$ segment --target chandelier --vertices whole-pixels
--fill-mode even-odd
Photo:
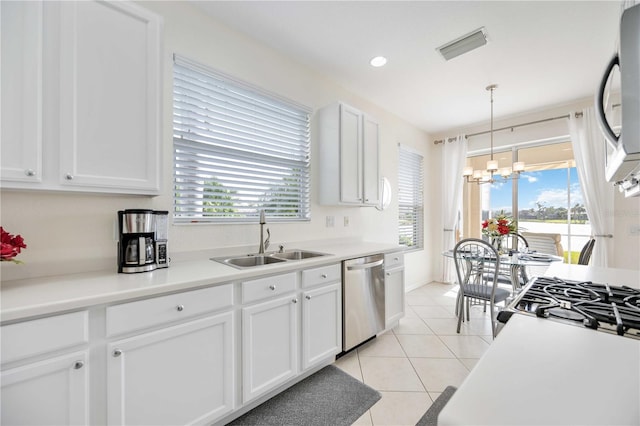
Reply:
[[[522,171],[524,171],[525,166],[525,162],[514,162],[511,167],[505,167],[500,169],[498,165],[498,161],[494,160],[493,145],[493,98],[494,90],[498,87],[497,84],[493,84],[486,87],[486,91],[490,91],[491,112],[490,131],[490,160],[487,161],[486,166],[486,170],[474,170],[472,166],[466,166],[463,170],[463,175],[468,183],[473,182],[479,184],[496,182],[497,178],[493,176],[499,175],[501,179],[517,179]]]

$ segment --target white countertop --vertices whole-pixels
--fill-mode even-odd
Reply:
[[[297,261],[290,261],[241,270],[210,260],[214,255],[200,253],[196,259],[171,263],[170,267],[149,272],[134,274],[120,274],[115,271],[107,271],[27,279],[2,282],[0,289],[0,321],[4,322],[53,313],[159,294],[248,279],[262,275],[281,273],[339,262],[346,259],[378,253],[385,253],[402,250],[400,246],[389,244],[366,242],[356,242],[340,243],[333,241],[325,244],[317,243],[310,247],[296,246],[295,248],[312,250],[330,254],[330,255]]]
[[[510,320],[438,416],[438,425],[640,425],[640,341],[628,338],[539,318],[515,314]]]
[[[546,319],[515,313],[439,415],[438,425],[640,425],[640,340],[615,335]],[[640,289],[640,271],[561,264],[552,264],[545,275],[572,280],[587,280],[619,286],[624,285]]]

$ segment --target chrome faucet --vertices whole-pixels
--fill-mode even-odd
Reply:
[[[264,254],[265,250],[266,249],[267,249],[270,243],[270,231],[268,227],[266,231],[267,232],[267,236],[266,240],[264,240],[263,231],[264,226],[266,223],[264,210],[260,210],[260,237],[259,254]]]

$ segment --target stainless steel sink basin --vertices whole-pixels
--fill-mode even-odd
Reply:
[[[239,269],[251,268],[265,265],[290,261],[302,260],[322,256],[328,255],[325,253],[294,249],[280,252],[273,252],[265,254],[255,254],[221,257],[212,258],[210,259]]]
[[[272,256],[280,259],[295,260],[299,260],[328,255],[324,253],[302,250],[286,250],[288,251],[272,253]]]
[[[230,257],[220,258],[213,258],[213,260],[239,268],[246,268],[259,266],[276,263],[285,262],[285,259],[281,259],[266,255],[247,255],[245,256]]]

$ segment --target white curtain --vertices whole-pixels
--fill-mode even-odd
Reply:
[[[442,158],[442,172],[441,176],[442,180],[442,216],[443,228],[442,251],[452,250],[455,245],[456,230],[459,228],[462,200],[463,178],[462,173],[466,163],[467,145],[464,135],[459,135],[451,141],[445,139],[443,143]],[[443,256],[442,282],[455,282],[455,268],[452,259]]]
[[[613,218],[614,189],[612,184],[607,182],[604,175],[605,167],[605,143],[604,138],[596,120],[594,108],[590,107],[582,110],[582,116],[578,117],[572,112],[569,122],[569,128],[573,147],[577,170],[583,194],[586,209],[592,229],[592,234],[596,236],[596,240],[590,264],[596,266],[607,267],[612,251],[612,239],[603,236],[613,234],[614,227]]]

